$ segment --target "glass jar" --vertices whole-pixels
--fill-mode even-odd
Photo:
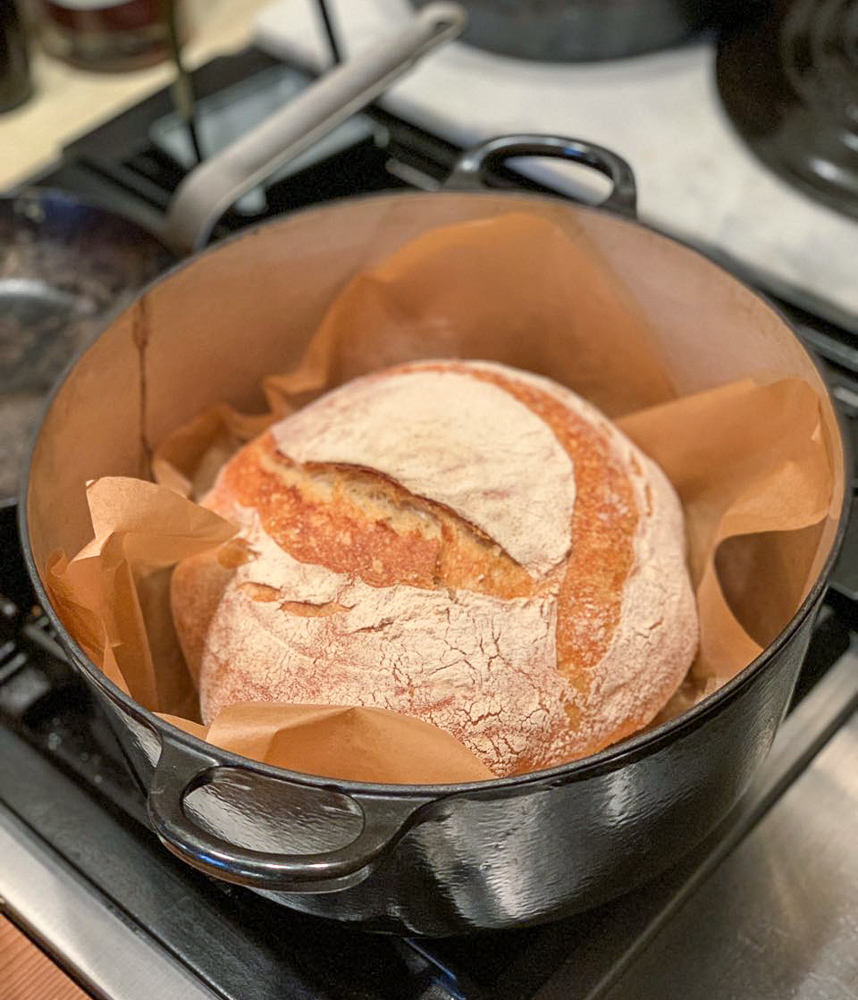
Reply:
[[[40,0],[42,43],[49,53],[81,68],[110,72],[130,70],[152,65],[170,57],[167,17],[168,6],[165,0]],[[185,34],[180,0],[173,0],[181,39]]]

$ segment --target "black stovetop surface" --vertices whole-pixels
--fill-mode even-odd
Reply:
[[[342,998],[513,998],[585,995],[604,974],[604,939],[622,928],[643,927],[707,857],[707,845],[654,886],[595,912],[543,927],[440,941],[419,941],[371,936],[289,911],[244,890],[210,880],[168,855],[145,824],[145,802],[100,709],[65,661],[33,596],[16,533],[14,503],[0,507],[0,800],[104,897],[223,997],[262,1000],[287,997]],[[316,151],[298,172],[276,181],[223,217],[215,238],[262,217],[358,191],[439,186],[458,152],[454,147],[375,108],[336,142]],[[156,226],[183,171],[181,136],[173,123],[169,96],[163,91],[69,146],[61,164],[37,180],[98,200],[148,226]],[[822,615],[793,702],[797,705],[843,656],[856,623],[856,519]],[[835,391],[858,441],[858,348],[847,333],[791,308],[801,333],[826,358]],[[210,63],[195,74],[197,93],[202,102],[231,88],[253,94],[247,80],[266,73],[265,86],[288,86],[297,72],[251,50]],[[497,186],[532,185],[505,171],[492,179]],[[573,955],[574,979],[566,977]]]

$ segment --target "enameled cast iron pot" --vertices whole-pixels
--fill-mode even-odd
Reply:
[[[598,905],[658,874],[707,834],[734,804],[768,751],[793,689],[844,524],[843,445],[823,382],[813,362],[781,317],[760,297],[698,254],[618,213],[634,214],[634,182],[625,162],[595,146],[543,136],[493,142],[464,157],[452,178],[459,187],[477,187],[486,162],[521,152],[566,156],[593,165],[614,180],[608,212],[541,195],[492,191],[383,194],[314,208],[265,224],[179,265],[147,290],[69,370],[52,398],[35,445],[21,509],[24,549],[37,590],[72,662],[102,702],[144,791],[152,827],[174,854],[214,877],[254,888],[288,906],[372,929],[439,935],[537,922]],[[378,786],[313,777],[252,762],[192,738],[133,702],[89,661],[52,609],[40,575],[52,550],[77,551],[89,534],[83,483],[99,475],[140,475],[151,444],[213,402],[226,400],[246,410],[260,407],[259,376],[296,362],[331,299],[352,274],[437,225],[525,209],[570,230],[583,231],[621,275],[660,335],[663,357],[679,393],[691,392],[758,372],[770,377],[800,374],[818,389],[830,426],[837,481],[831,515],[821,531],[814,584],[797,613],[759,658],[713,695],[679,718],[579,762],[520,777],[451,786]]]

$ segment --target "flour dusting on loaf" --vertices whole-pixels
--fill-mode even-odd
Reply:
[[[235,702],[255,700],[382,707],[420,718],[453,734],[500,776],[549,767],[601,749],[649,723],[683,679],[698,645],[696,611],[685,562],[684,529],[680,504],[662,472],[595,409],[570,391],[536,375],[485,362],[438,361],[408,365],[355,380],[275,425],[227,462],[205,503],[240,527],[238,536],[219,550],[186,560],[173,573],[173,610],[182,647],[199,684],[204,720]]]

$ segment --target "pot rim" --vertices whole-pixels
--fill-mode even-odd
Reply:
[[[667,742],[684,736],[730,702],[775,660],[815,609],[823,593],[843,543],[851,501],[850,481],[851,447],[842,416],[835,403],[821,362],[798,336],[792,323],[766,295],[762,294],[698,248],[641,221],[610,213],[613,220],[621,225],[643,229],[656,237],[679,245],[737,282],[779,318],[817,369],[835,414],[843,466],[843,490],[835,534],[822,568],[799,608],[769,645],[736,675],[688,710],[646,732],[640,732],[598,752],[575,761],[524,774],[460,783],[410,784],[382,784],[326,777],[277,767],[216,747],[164,720],[126,694],[93,663],[65,627],[51,603],[34,559],[30,542],[27,505],[32,464],[45,418],[64,383],[89,348],[72,358],[46,398],[28,448],[18,496],[19,534],[27,569],[40,603],[73,661],[113,703],[166,738],[218,759],[218,765],[247,769],[269,777],[309,787],[322,788],[362,797],[435,799],[449,795],[483,793],[483,797],[516,792],[534,784],[561,785],[617,769],[658,751]],[[332,210],[359,201],[412,198],[436,198],[448,193],[461,198],[463,191],[433,192],[376,192],[340,198],[303,208],[241,230],[181,260],[141,288],[127,308],[198,259],[246,238],[252,239],[260,230],[286,224],[296,217]],[[599,206],[574,202],[561,196],[534,192],[489,189],[467,192],[466,197],[504,197],[520,202],[559,198],[577,211],[601,213]],[[120,314],[113,315],[90,346],[94,345]]]

